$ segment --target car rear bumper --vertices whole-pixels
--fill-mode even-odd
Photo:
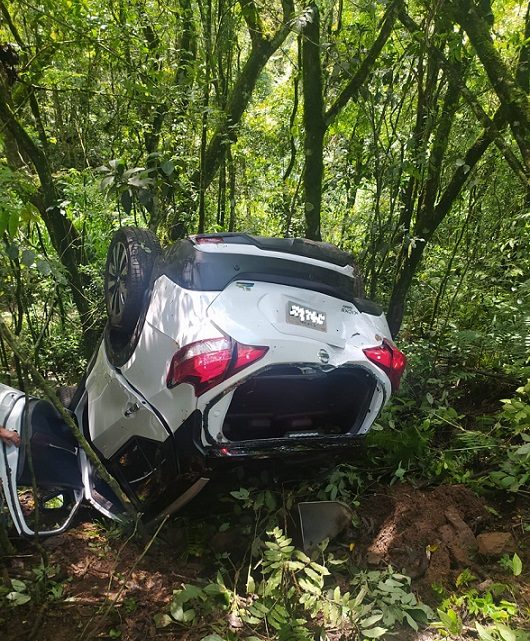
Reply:
[[[315,437],[303,440],[283,439],[257,440],[211,446],[205,450],[206,457],[213,460],[228,459],[235,459],[239,460],[248,459],[254,459],[276,458],[304,456],[308,454],[334,454],[338,451],[345,453],[350,450],[356,449],[361,446],[364,441],[363,435],[343,435],[334,437]]]

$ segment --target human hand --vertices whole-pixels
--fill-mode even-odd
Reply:
[[[14,431],[8,430],[4,428],[0,427],[0,439],[4,441],[5,443],[13,445],[18,448],[20,444],[20,437],[18,433]]]

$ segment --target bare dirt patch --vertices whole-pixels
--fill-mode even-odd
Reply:
[[[429,596],[429,589],[432,584],[442,584],[466,567],[482,573],[474,560],[478,548],[476,534],[485,528],[491,519],[484,502],[463,486],[440,486],[431,490],[423,491],[404,485],[391,488],[381,496],[375,495],[367,497],[361,508],[363,514],[371,516],[374,520],[369,538],[365,540],[362,549],[367,563],[371,565],[390,564],[404,571],[415,580],[419,590]]]

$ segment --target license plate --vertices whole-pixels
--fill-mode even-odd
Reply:
[[[297,303],[290,301],[287,304],[287,311],[286,318],[288,323],[314,329],[325,332],[327,328],[326,323],[326,313],[306,307]]]

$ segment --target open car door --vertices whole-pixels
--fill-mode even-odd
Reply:
[[[16,389],[0,384],[0,425],[19,433],[21,441],[19,448],[0,440],[0,477],[6,503],[18,533],[27,536],[56,534],[65,530],[71,522],[84,496],[84,489],[81,468],[80,449],[70,430],[56,410],[49,402],[30,397]]]

